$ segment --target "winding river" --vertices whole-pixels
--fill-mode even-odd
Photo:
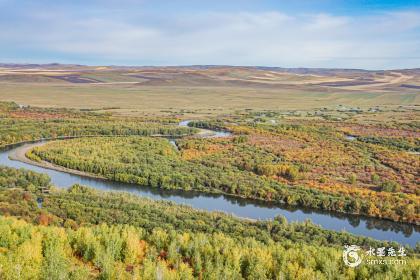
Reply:
[[[0,151],[0,164],[16,168],[24,168],[50,175],[53,184],[58,187],[67,188],[74,184],[80,184],[106,191],[123,191],[157,200],[169,200],[181,204],[186,204],[196,208],[211,211],[221,211],[245,218],[254,219],[271,219],[279,214],[284,216],[290,221],[303,221],[309,219],[327,229],[338,231],[346,231],[355,234],[374,238],[380,240],[387,240],[415,246],[417,241],[420,241],[420,226],[398,223],[379,219],[327,212],[310,209],[294,208],[283,205],[255,201],[218,194],[210,194],[177,190],[165,190],[142,186],[110,181],[78,175],[50,169],[10,159],[8,154],[15,154],[20,150],[27,148],[32,144],[23,144],[8,150]],[[229,132],[203,130],[198,136],[205,137],[223,137],[230,136]],[[188,126],[188,121],[180,122],[180,126]],[[171,142],[176,146],[175,142]]]

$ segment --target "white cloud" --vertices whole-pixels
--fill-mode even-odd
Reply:
[[[102,64],[163,64],[167,65],[184,64],[212,64],[263,65],[293,67],[338,67],[379,68],[416,67],[420,64],[420,42],[419,38],[420,16],[419,11],[391,12],[367,16],[351,17],[336,16],[331,14],[313,14],[291,15],[278,12],[208,13],[199,13],[192,15],[150,16],[139,12],[131,14],[125,18],[111,14],[72,16],[64,11],[54,13],[38,13],[32,16],[26,15],[28,24],[21,22],[12,29],[5,22],[0,22],[0,41],[7,46],[19,45],[31,50],[89,58]]]

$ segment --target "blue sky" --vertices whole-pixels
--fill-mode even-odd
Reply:
[[[0,0],[0,62],[31,63],[73,63],[93,65],[194,65],[198,64],[255,65],[290,67],[310,67],[388,69],[420,67],[420,0],[393,1],[353,0],[302,0],[298,1],[230,0],[195,1],[191,0],[124,0],[24,1]]]

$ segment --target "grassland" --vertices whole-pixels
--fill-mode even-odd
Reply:
[[[93,108],[97,109],[113,107],[113,112],[128,115],[137,115],[146,113],[159,115],[183,111],[184,114],[212,115],[228,113],[238,110],[252,109],[257,110],[306,110],[325,107],[331,108],[341,105],[365,108],[376,106],[389,106],[412,105],[419,104],[419,71],[385,71],[379,72],[331,70],[309,70],[304,74],[288,69],[268,69],[237,67],[125,68],[102,68],[66,66],[20,67],[0,68],[0,101],[14,101],[20,104],[45,107]]]

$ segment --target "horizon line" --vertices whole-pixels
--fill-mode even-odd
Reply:
[[[53,62],[45,63],[29,63],[1,62],[0,60],[0,67],[7,66],[27,66],[31,65],[44,66],[69,66],[92,67],[110,67],[133,68],[173,68],[180,67],[178,68],[187,67],[220,67],[243,68],[258,68],[281,69],[292,69],[333,70],[345,70],[350,71],[354,70],[361,71],[390,71],[413,70],[420,70],[420,67],[410,68],[401,68],[379,69],[352,68],[339,68],[317,67],[310,67],[300,66],[292,67],[276,66],[254,65],[213,64],[191,64],[169,65],[131,65],[105,64],[101,65],[97,64],[90,64],[68,63]]]

